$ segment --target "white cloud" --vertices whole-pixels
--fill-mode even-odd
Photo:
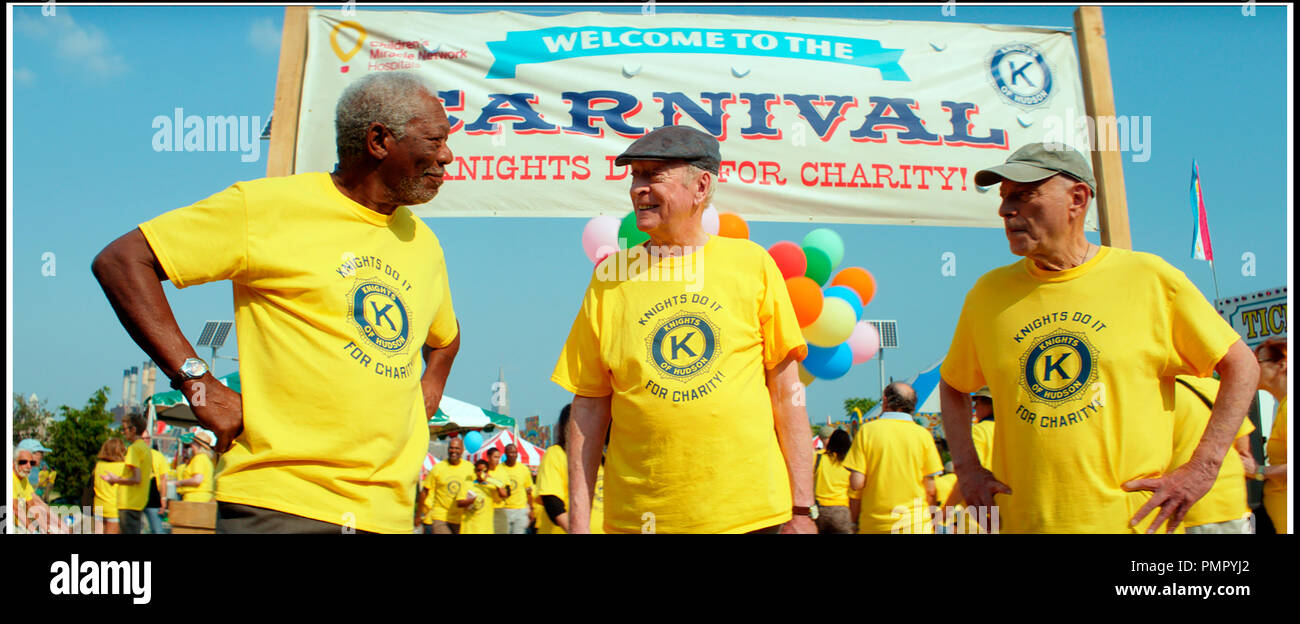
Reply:
[[[257,51],[266,54],[278,54],[281,46],[281,31],[276,28],[271,18],[262,18],[253,22],[250,27],[247,38],[248,43]]]
[[[76,69],[96,78],[112,78],[128,70],[124,57],[113,51],[111,41],[95,26],[77,24],[65,8],[52,16],[37,16],[25,13],[19,14],[15,24],[15,33],[29,35],[35,38],[52,42],[55,57]]]
[[[13,75],[15,83],[22,85],[31,85],[35,78],[35,74],[31,71],[25,68],[17,68]]]

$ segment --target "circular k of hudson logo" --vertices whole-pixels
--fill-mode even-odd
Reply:
[[[1096,351],[1083,334],[1059,330],[1035,342],[1021,358],[1021,384],[1037,401],[1057,405],[1080,397],[1098,376],[1096,365]]]
[[[1027,44],[1012,44],[996,49],[989,59],[989,72],[995,88],[1001,95],[1014,104],[1028,109],[1045,103],[1054,92],[1052,72],[1044,56],[1035,48]]]
[[[648,359],[661,373],[682,380],[688,380],[709,370],[715,361],[718,347],[719,329],[704,316],[693,313],[682,313],[662,321],[647,339]]]
[[[358,282],[348,294],[348,317],[350,321],[367,341],[389,354],[397,354],[405,352],[409,336],[409,312],[396,290],[376,280]]]

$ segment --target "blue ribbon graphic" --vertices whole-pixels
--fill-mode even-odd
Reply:
[[[486,42],[494,60],[486,78],[514,78],[519,65],[591,56],[644,53],[668,53],[725,54],[785,58],[830,62],[878,69],[885,81],[911,81],[898,62],[905,50],[886,48],[877,40],[760,30],[671,28],[643,29],[620,27],[556,27],[536,30],[508,32],[504,40]]]

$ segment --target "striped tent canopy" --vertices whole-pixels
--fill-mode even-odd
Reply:
[[[436,414],[429,422],[429,426],[439,433],[473,429],[479,429],[492,425],[503,428],[512,428],[516,425],[514,419],[508,416],[480,408],[472,404],[447,396],[443,396]]]
[[[497,448],[504,454],[505,447],[510,444],[515,444],[519,453],[519,460],[531,468],[539,467],[544,451],[526,440],[518,438],[508,429],[502,429],[495,435],[485,440],[476,452],[467,456],[471,462],[486,458],[487,451],[492,448]]]

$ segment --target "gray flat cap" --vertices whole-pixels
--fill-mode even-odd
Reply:
[[[664,126],[649,133],[637,140],[615,159],[615,165],[621,166],[630,164],[632,160],[680,160],[718,175],[721,160],[718,140],[708,133],[686,126]]]

